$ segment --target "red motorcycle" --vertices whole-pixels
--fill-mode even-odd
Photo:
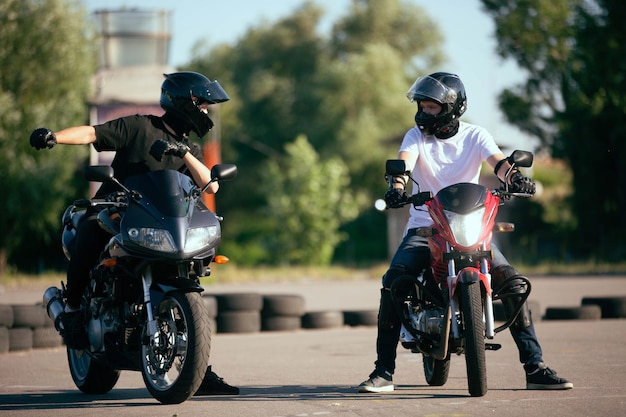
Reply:
[[[417,234],[428,238],[429,246],[432,255],[431,268],[418,277],[407,276],[397,278],[390,290],[395,303],[399,306],[402,320],[401,343],[406,348],[423,355],[423,367],[427,383],[432,386],[442,386],[447,383],[451,354],[465,355],[469,392],[471,396],[484,396],[487,391],[487,382],[485,350],[499,350],[501,345],[485,341],[493,339],[495,334],[509,327],[514,322],[530,292],[530,282],[524,278],[524,291],[521,295],[518,289],[507,288],[506,281],[495,294],[491,285],[490,262],[493,257],[491,246],[493,232],[509,232],[514,230],[513,223],[496,223],[495,219],[500,205],[514,197],[531,197],[527,194],[509,192],[506,183],[499,189],[491,190],[479,184],[469,183],[454,184],[441,190],[433,197],[431,191],[420,192],[419,185],[406,169],[404,160],[387,160],[386,173],[388,179],[398,175],[406,175],[416,184],[418,192],[408,198],[405,204],[426,205],[434,223],[432,227],[418,228]],[[493,301],[513,297],[518,305],[514,314],[499,327],[495,328]],[[513,169],[532,166],[533,153],[517,150],[508,159]],[[380,199],[376,205],[381,208],[381,203]]]

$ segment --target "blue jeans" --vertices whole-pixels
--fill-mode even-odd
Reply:
[[[382,279],[381,301],[379,309],[379,317],[377,343],[377,359],[375,363],[376,367],[385,369],[392,373],[395,369],[396,353],[400,330],[400,319],[397,315],[396,310],[390,300],[389,291],[394,280],[402,275],[418,276],[424,270],[430,266],[431,257],[426,238],[418,236],[409,231],[402,241],[392,259],[389,269]],[[530,326],[523,328],[514,324],[509,329],[518,349],[520,362],[525,365],[535,364],[543,361],[541,347],[538,341],[532,320]],[[494,258],[491,263],[493,268],[500,265],[508,265],[508,261],[496,246],[492,244]]]

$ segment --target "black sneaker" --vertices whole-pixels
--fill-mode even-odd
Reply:
[[[60,319],[60,333],[63,338],[64,342],[69,348],[77,350],[83,350],[88,348],[90,344],[83,320],[83,311],[76,311],[74,312],[62,312]]]
[[[390,392],[394,391],[394,386],[392,380],[392,375],[389,371],[380,369],[376,369],[369,375],[369,379],[361,383],[358,387],[358,392],[363,393],[372,392],[370,393]]]
[[[239,395],[239,388],[232,386],[228,384],[220,377],[211,370],[211,365],[207,369],[205,376],[202,383],[195,394],[195,396],[206,395]]]
[[[543,363],[527,366],[525,366],[526,372],[527,389],[532,390],[558,390],[573,389],[573,383],[557,376],[556,371],[549,368]]]

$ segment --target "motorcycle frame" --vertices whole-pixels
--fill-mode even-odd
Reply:
[[[456,241],[444,212],[445,208],[437,196],[426,203],[428,210],[435,224],[435,234],[429,238],[429,245],[433,254],[433,263],[446,261],[447,273],[446,280],[449,296],[449,307],[448,311],[451,331],[453,339],[461,339],[461,330],[456,318],[459,314],[459,306],[457,289],[460,283],[480,282],[482,288],[483,298],[483,319],[485,326],[485,337],[492,340],[495,335],[495,321],[494,317],[490,267],[490,261],[493,256],[490,249],[494,224],[500,200],[485,188],[483,204],[485,208],[485,212],[481,221],[481,230],[476,244],[468,247],[462,246]],[[471,258],[478,261],[478,267],[465,266],[457,271],[457,260]],[[442,237],[443,241],[434,239],[437,234]],[[448,334],[445,339],[444,344],[448,343]],[[441,246],[445,243],[445,251]],[[442,351],[447,351],[447,345]]]

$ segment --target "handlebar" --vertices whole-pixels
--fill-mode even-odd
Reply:
[[[377,210],[382,211],[391,208],[400,208],[409,204],[413,204],[415,206],[419,206],[423,205],[434,198],[432,191],[428,191],[424,192],[419,192],[413,195],[408,196],[406,200],[393,207],[388,207],[385,201],[381,199],[376,200],[374,205]],[[491,189],[491,193],[504,201],[508,200],[512,197],[523,198],[530,198],[534,194],[509,192],[501,187],[500,189]]]
[[[400,203],[396,206],[388,207],[385,201],[381,199],[376,200],[375,204],[375,208],[380,211],[390,208],[400,208],[406,205],[411,204],[415,206],[420,206],[433,199],[433,195],[431,191],[427,191],[425,192],[419,192],[413,195],[407,197],[405,201]]]

